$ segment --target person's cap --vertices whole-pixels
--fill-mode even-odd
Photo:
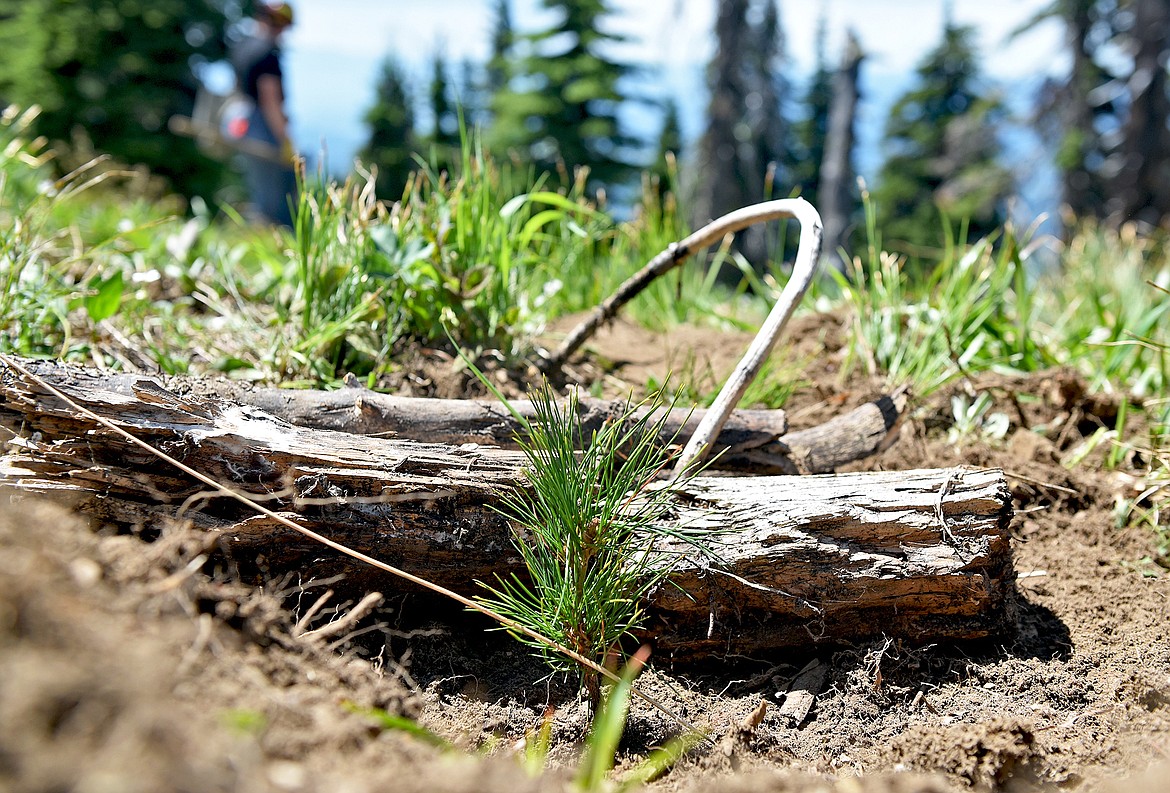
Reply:
[[[275,25],[283,27],[291,26],[294,22],[294,14],[292,6],[288,3],[284,2],[259,2],[257,8],[257,15],[265,19]]]

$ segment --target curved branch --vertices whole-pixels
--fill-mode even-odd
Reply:
[[[801,228],[797,252],[791,276],[756,337],[687,443],[674,469],[674,477],[680,476],[701,462],[749,384],[757,375],[775,342],[811,283],[819,265],[823,229],[819,212],[805,200],[797,198],[766,202],[725,216],[720,222],[744,213],[744,217],[767,214],[766,219],[793,218],[799,221]]]
[[[742,208],[721,217],[664,250],[652,259],[640,270],[620,285],[618,289],[572,330],[558,348],[537,365],[544,371],[560,368],[575,351],[605,322],[614,317],[619,310],[658,277],[678,266],[694,253],[715,244],[727,235],[759,223],[788,218],[799,218],[809,210],[816,214],[815,210],[803,198],[768,201]],[[802,221],[801,245],[803,250],[804,240],[804,222]]]

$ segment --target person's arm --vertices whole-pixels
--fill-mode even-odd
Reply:
[[[284,112],[284,94],[280,75],[264,74],[257,79],[258,106],[269,129],[272,133],[278,146],[291,151],[291,142],[288,135],[288,127],[287,118]]]

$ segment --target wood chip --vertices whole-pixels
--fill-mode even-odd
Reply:
[[[829,667],[818,659],[814,659],[799,672],[789,689],[779,713],[780,718],[792,726],[798,726],[804,722],[815,701],[816,697],[823,689],[829,675]]]

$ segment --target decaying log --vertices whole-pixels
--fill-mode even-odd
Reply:
[[[344,388],[332,391],[256,388],[232,381],[175,377],[160,379],[165,389],[188,398],[221,399],[251,405],[298,426],[367,435],[379,435],[449,444],[475,443],[515,449],[515,438],[521,428],[499,401],[429,399],[386,395],[363,388]],[[831,472],[843,465],[872,455],[893,439],[907,404],[906,392],[901,389],[861,406],[818,427],[790,432],[784,410],[736,410],[716,440],[717,469],[740,472],[798,474]],[[63,382],[80,391],[101,390],[131,396],[142,375],[107,373],[45,361],[28,361],[30,370],[52,382]],[[579,413],[585,432],[590,433],[624,411],[624,401],[579,397]],[[683,444],[704,416],[705,410],[671,409],[660,442]],[[535,415],[532,402],[517,399],[511,403],[526,418]]]
[[[498,402],[482,400],[457,400],[399,397],[353,388],[330,391],[297,391],[269,388],[240,390],[233,398],[301,426],[455,444],[471,442],[514,449],[521,427]],[[828,473],[847,463],[859,461],[876,453],[894,438],[907,405],[906,390],[899,389],[814,428],[787,432],[787,418],[783,410],[735,410],[714,443],[714,453],[719,455],[713,467],[726,471],[760,473]],[[622,401],[580,397],[578,407],[582,425],[587,435],[624,411],[626,405]],[[707,411],[674,408],[665,423],[662,442],[685,443]],[[511,405],[529,420],[536,414],[529,400],[513,400]]]
[[[661,520],[671,525],[719,529],[712,539],[715,561],[686,549],[662,549],[672,568],[671,579],[653,594],[647,632],[663,656],[683,660],[733,653],[753,653],[820,642],[857,641],[883,634],[920,642],[987,637],[1006,630],[1013,578],[1008,538],[1009,496],[1002,471],[948,470],[801,477],[697,478],[680,490]],[[488,447],[427,444],[297,427],[249,406],[181,397],[144,378],[131,395],[72,386],[63,378],[55,384],[81,405],[220,481],[264,497],[266,505],[325,535],[462,593],[477,593],[476,581],[520,571],[509,527],[496,509],[503,494],[525,486],[520,454]],[[221,497],[117,435],[10,368],[0,370],[0,423],[14,434],[0,463],[0,484],[7,492],[69,496],[79,509],[103,521],[125,526],[179,515],[220,536],[220,547],[240,564],[273,575],[296,570],[305,579],[346,573],[355,585],[383,592],[402,591],[402,586]]]

